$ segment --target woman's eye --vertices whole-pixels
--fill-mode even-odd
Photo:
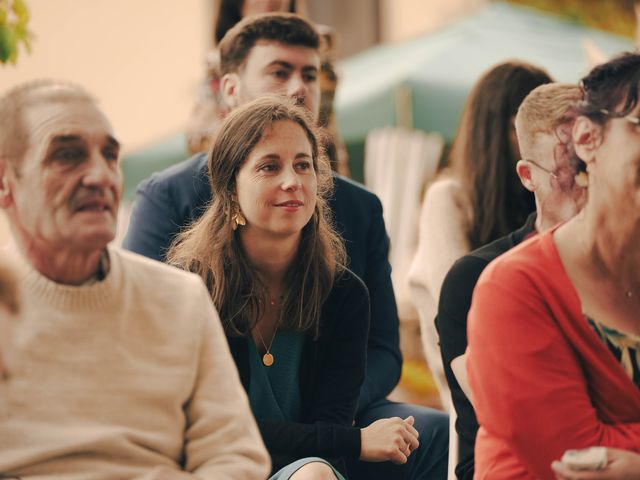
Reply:
[[[300,170],[309,170],[311,167],[311,162],[307,161],[297,162],[296,167]]]
[[[269,172],[273,172],[277,171],[277,165],[273,164],[269,164],[261,166],[259,170],[262,171]]]

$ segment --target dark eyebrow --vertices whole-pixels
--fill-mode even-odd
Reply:
[[[121,145],[113,136],[109,135],[107,137],[107,144],[111,147],[119,149],[121,148]]]
[[[286,68],[291,70],[294,68],[292,64],[291,63],[280,60],[274,60],[265,67],[268,68],[275,66],[278,66]]]
[[[282,60],[275,60],[265,66],[265,70],[266,69],[279,66],[288,70],[294,70],[294,66],[290,63]],[[317,72],[318,68],[313,65],[306,65],[302,67],[302,71],[308,72],[310,71]]]
[[[82,137],[78,135],[57,135],[59,136],[54,136],[51,141],[51,144],[62,143],[72,143],[82,141]]]
[[[73,134],[68,135],[62,135],[54,136],[51,141],[51,145],[71,143],[82,142],[83,140],[82,136]],[[107,135],[106,142],[110,147],[119,149],[121,146],[119,142],[111,135]]]

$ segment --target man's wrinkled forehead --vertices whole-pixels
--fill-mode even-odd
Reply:
[[[34,168],[38,163],[47,164],[51,154],[58,150],[70,148],[85,148],[91,145],[99,145],[113,152],[119,152],[120,148],[119,144],[115,137],[110,123],[102,111],[93,100],[85,97],[46,97],[39,103],[34,103],[25,110],[23,115],[26,137],[24,160],[28,161],[29,168]],[[27,168],[23,160],[21,170]]]

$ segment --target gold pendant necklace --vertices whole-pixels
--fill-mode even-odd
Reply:
[[[272,366],[274,364],[275,360],[274,356],[270,352],[272,346],[277,332],[277,326],[270,343],[268,348],[258,327],[257,332],[261,341],[261,342],[265,349],[265,352],[262,358],[262,361],[265,366],[268,367]]]

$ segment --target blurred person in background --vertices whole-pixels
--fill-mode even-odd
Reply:
[[[207,53],[206,62],[207,71],[205,80],[200,89],[197,100],[187,125],[186,137],[189,153],[194,154],[207,151],[212,142],[213,135],[230,108],[225,104],[221,91],[220,55],[217,47],[226,33],[244,17],[274,12],[301,13],[296,0],[220,0],[214,28],[214,48]],[[321,64],[319,72],[319,82],[321,93],[321,103],[318,124],[330,133],[324,136],[325,147],[333,170],[345,176],[349,176],[348,155],[339,135],[333,111],[333,105],[338,79],[334,66],[334,55],[337,33],[328,25],[317,25],[316,27],[323,38],[324,44],[321,50]]]
[[[419,315],[423,348],[431,370],[441,385],[446,385],[440,353],[436,343],[437,333],[434,324],[441,287],[446,274],[455,261],[468,252],[506,235],[524,224],[527,217],[535,208],[534,196],[521,183],[516,172],[516,163],[520,158],[514,124],[516,112],[522,101],[534,88],[552,81],[549,75],[538,67],[518,61],[509,61],[492,67],[477,81],[467,98],[450,156],[450,164],[426,190],[420,214],[418,246],[409,273],[409,280],[411,295]]]
[[[245,16],[273,12],[286,12],[295,13],[296,0],[219,0],[218,5],[218,10],[213,28],[214,32],[214,43],[215,47],[208,52],[206,58],[206,75],[204,81],[199,90],[196,102],[187,125],[186,134],[188,150],[191,155],[209,150],[214,135],[229,109],[223,99],[221,89],[220,55],[217,47],[227,31],[240,21]]]

